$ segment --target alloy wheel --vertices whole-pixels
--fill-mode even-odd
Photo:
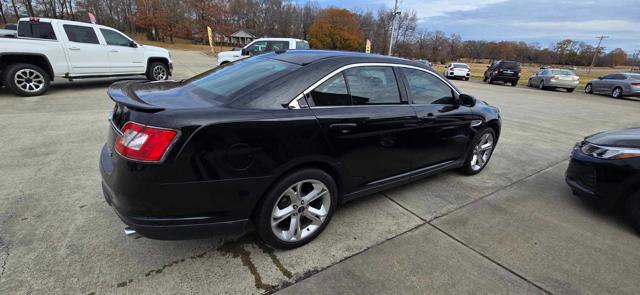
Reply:
[[[485,133],[480,139],[476,145],[473,150],[473,154],[470,165],[472,170],[477,171],[481,169],[485,166],[489,159],[491,155],[493,148],[494,139],[492,133]]]
[[[618,98],[621,97],[622,90],[618,87],[617,87],[613,90],[612,95],[614,98]]]
[[[585,93],[591,93],[592,91],[592,86],[593,85],[590,84],[586,85],[585,89]]]
[[[153,68],[153,75],[154,79],[159,81],[164,80],[166,80],[168,76],[166,69],[162,66],[160,65],[158,65]]]
[[[34,93],[40,91],[45,85],[45,80],[43,76],[39,72],[32,69],[23,69],[16,72],[14,76],[14,81],[15,85],[25,92]]]
[[[311,235],[323,225],[330,211],[331,201],[331,197],[330,192],[326,185],[316,180],[308,179],[297,182],[282,193],[276,202],[272,210],[271,219],[271,227],[273,232],[278,239],[287,242],[293,242],[302,240]]]
[[[539,84],[538,88],[540,89],[544,89],[545,85],[544,87],[544,81],[541,81]]]

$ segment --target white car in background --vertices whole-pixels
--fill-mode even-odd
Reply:
[[[292,38],[260,38],[255,40],[239,50],[227,51],[218,53],[217,58],[217,64],[221,65],[251,56],[273,51],[296,49],[309,49],[309,43],[304,40]]]
[[[173,64],[168,50],[158,47],[139,44],[124,34],[112,28],[96,24],[45,18],[21,18],[18,23],[16,35],[12,37],[0,37],[0,82],[15,94],[22,96],[35,96],[44,94],[54,79],[74,79],[139,75],[146,75],[149,80],[166,80],[170,77]]]
[[[443,75],[447,78],[461,78],[465,80],[469,80],[471,73],[470,68],[467,64],[463,63],[451,63],[446,66],[446,67],[443,73]]]

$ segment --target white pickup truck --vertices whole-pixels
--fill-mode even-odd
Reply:
[[[309,49],[309,43],[305,40],[290,38],[260,38],[255,40],[239,50],[227,51],[218,53],[217,58],[217,64],[221,65],[241,59],[251,56],[273,51],[296,49]]]
[[[71,79],[139,75],[146,75],[149,80],[165,80],[170,77],[173,65],[169,51],[163,48],[139,44],[124,34],[112,28],[105,26],[71,21],[41,18],[21,18],[18,23],[16,37],[0,37],[0,83],[16,94],[22,96],[36,96],[46,92],[54,78]]]

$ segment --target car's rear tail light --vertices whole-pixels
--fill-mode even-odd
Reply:
[[[116,138],[115,149],[117,153],[126,158],[138,161],[151,162],[160,162],[164,156],[177,134],[178,131],[141,125],[133,122],[127,122],[122,128],[122,134]]]
[[[640,82],[634,82],[630,84],[633,86],[640,86]]]

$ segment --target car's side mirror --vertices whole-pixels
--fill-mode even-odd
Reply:
[[[129,44],[129,47],[136,48],[138,47],[138,45],[135,41],[131,40]]]
[[[459,96],[459,100],[462,106],[472,107],[475,106],[476,102],[476,100],[473,96],[466,94],[460,94]]]
[[[241,53],[242,57],[243,56],[249,55],[249,53],[247,49],[246,48],[242,48]]]

